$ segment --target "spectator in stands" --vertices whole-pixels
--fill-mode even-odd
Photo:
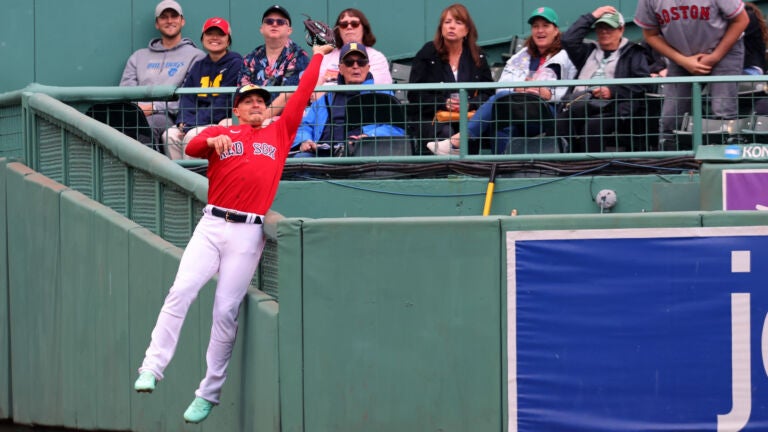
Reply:
[[[304,116],[295,138],[292,150],[296,157],[328,156],[338,153],[343,154],[347,143],[351,140],[355,140],[369,136],[403,136],[404,132],[401,128],[390,125],[367,125],[360,130],[348,131],[346,124],[346,102],[358,92],[327,92],[310,106]],[[370,71],[369,55],[366,46],[361,43],[353,42],[344,45],[340,51],[338,84],[342,85],[347,84],[373,84],[373,77]],[[386,94],[395,95],[390,91],[381,91]]]
[[[376,40],[367,17],[359,10],[354,8],[349,8],[342,11],[338,16],[334,26],[334,32],[337,43],[341,45],[356,42],[364,44],[367,49],[369,60],[370,71],[373,77],[373,82],[377,84],[389,84],[393,83],[388,61],[382,53],[372,48],[375,44]],[[340,48],[336,48],[333,52],[325,56],[321,67],[318,85],[336,84],[339,73],[339,58]]]
[[[603,6],[578,18],[562,36],[563,47],[579,71],[577,79],[601,79],[649,77],[650,73],[645,49],[623,37],[625,23],[622,14],[612,6]],[[613,134],[630,134],[624,128],[630,126],[629,122],[633,116],[642,116],[645,105],[644,98],[649,86],[634,84],[612,85],[601,84],[592,86],[575,86],[564,99],[564,106],[568,110],[561,114],[558,123],[558,135],[571,137],[570,142],[572,150],[578,152],[590,152],[603,151],[605,147],[604,137]],[[596,32],[597,42],[585,38],[593,28]]]
[[[181,36],[181,32],[185,22],[181,6],[175,0],[163,0],[155,6],[155,27],[160,33],[160,37],[151,40],[148,47],[136,51],[129,57],[121,78],[120,86],[130,86],[181,85],[194,62],[204,57],[205,53],[197,48],[192,40]],[[153,142],[158,143],[166,128],[175,124],[178,106],[178,102],[155,101],[138,103],[153,130]]]
[[[525,41],[524,48],[510,58],[502,71],[499,82],[543,81],[565,79],[574,79],[577,70],[561,47],[561,35],[558,25],[558,16],[554,10],[548,7],[539,7],[534,10],[528,20],[531,27],[531,34]],[[470,140],[484,137],[495,126],[492,122],[494,102],[512,91],[502,89],[479,107],[472,118],[468,120],[467,130]],[[509,136],[535,135],[541,132],[541,125],[531,120],[527,125],[528,131],[515,130],[516,126],[495,132],[498,141],[493,149],[495,153],[504,153]],[[526,92],[538,95],[542,101],[551,103],[550,109],[553,116],[555,104],[566,92],[568,87],[548,87],[516,88],[514,92]],[[447,139],[427,144],[428,149],[437,155],[457,154],[461,135],[457,133]]]
[[[740,37],[750,22],[741,0],[714,0],[706,2],[707,14],[705,20],[698,0],[638,0],[634,22],[643,29],[643,36],[649,45],[669,60],[667,77],[699,75],[739,75],[743,73],[744,59],[744,45]],[[690,112],[692,85],[664,83],[664,100],[660,125],[660,147],[664,149],[666,141],[672,138],[673,131],[678,129],[683,113]],[[710,84],[711,104],[713,113],[721,119],[735,119],[738,114],[738,83],[727,82]]]
[[[743,39],[745,52],[743,73],[747,75],[764,75],[766,68],[766,41],[768,41],[768,27],[761,11],[754,3],[748,2],[744,3],[749,20]]]
[[[244,57],[243,65],[238,78],[239,85],[255,84],[261,86],[293,86],[298,85],[299,79],[309,62],[309,56],[301,47],[290,39],[292,32],[292,24],[290,15],[286,9],[278,5],[272,5],[263,14],[260,30],[266,44],[259,46]],[[281,93],[275,97],[270,105],[270,115],[279,115],[285,105],[288,95],[285,93]]]
[[[466,7],[461,4],[452,4],[442,11],[433,40],[426,42],[413,59],[409,82],[416,84],[422,83],[493,82],[486,55],[477,44],[478,31]],[[434,122],[436,113],[440,110],[456,113],[459,111],[459,102],[453,94],[457,90],[434,90],[408,91],[409,109],[409,121],[416,126],[412,134],[419,137],[421,142],[431,141],[437,138],[448,138],[458,131],[453,130],[454,124]],[[471,91],[470,100],[470,109],[476,109],[493,94],[493,90]],[[421,153],[427,150],[419,149]]]
[[[208,55],[193,65],[182,87],[200,87],[204,88],[237,87],[237,76],[243,60],[241,55],[228,49],[232,42],[230,24],[224,18],[212,17],[204,23],[201,38],[202,44]],[[184,149],[191,140],[207,126],[217,124],[228,117],[232,100],[231,93],[203,93],[201,94],[185,94],[180,96],[177,124],[165,132],[163,138],[168,156],[172,159],[186,159]]]
[[[667,59],[661,55],[655,50],[644,40],[637,43],[646,50],[645,51],[651,77],[665,77],[667,73]]]

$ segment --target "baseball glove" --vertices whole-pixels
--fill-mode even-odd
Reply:
[[[302,14],[307,18],[303,22],[305,29],[305,39],[309,46],[320,45],[325,45],[329,44],[335,47],[337,46],[333,29],[325,23],[321,21],[311,19],[307,14]]]

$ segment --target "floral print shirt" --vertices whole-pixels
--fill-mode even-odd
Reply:
[[[243,64],[238,79],[238,85],[255,84],[261,86],[291,86],[298,85],[300,76],[309,64],[310,59],[307,53],[290,39],[273,65],[269,66],[265,45],[261,45],[244,57]]]

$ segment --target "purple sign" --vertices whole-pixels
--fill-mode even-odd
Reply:
[[[743,170],[723,170],[723,210],[768,210],[768,169],[745,169]]]

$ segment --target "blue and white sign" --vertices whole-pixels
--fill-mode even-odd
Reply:
[[[509,432],[568,431],[768,431],[768,236],[768,227],[730,227],[726,228],[692,228],[520,232],[507,232],[508,282],[508,392]]]

